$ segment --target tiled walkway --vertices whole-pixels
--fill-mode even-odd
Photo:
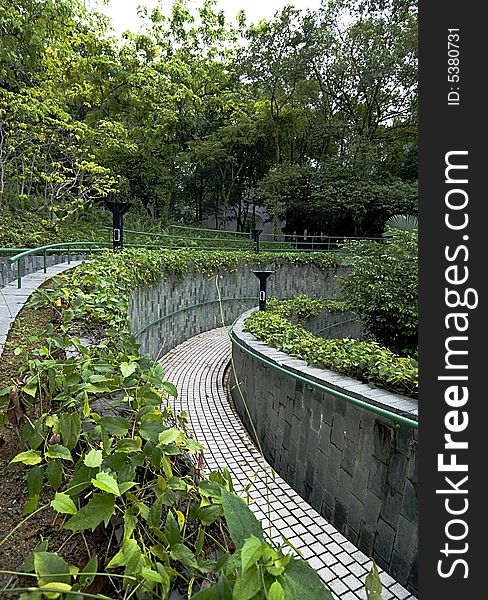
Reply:
[[[12,323],[32,293],[43,283],[48,279],[62,272],[81,264],[82,261],[72,261],[70,264],[66,263],[59,263],[48,268],[46,273],[39,271],[26,275],[22,279],[22,287],[18,290],[17,279],[0,289],[0,357],[2,355],[6,339]]]
[[[174,407],[176,411],[187,410],[196,437],[206,448],[206,463],[208,470],[216,470],[227,465],[232,475],[237,491],[243,490],[248,483],[253,482],[249,492],[252,509],[274,541],[281,541],[282,535],[294,545],[317,571],[339,600],[363,600],[367,597],[364,588],[364,579],[371,566],[371,561],[299,496],[263,460],[233,409],[228,390],[226,370],[230,359],[230,344],[225,328],[220,328],[199,335],[188,340],[165,355],[161,361],[166,369],[166,378],[178,387],[179,395]],[[413,596],[383,571],[381,578],[384,586],[383,600],[414,600]]]

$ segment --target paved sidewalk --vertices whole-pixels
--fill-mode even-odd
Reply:
[[[226,371],[230,358],[230,344],[225,328],[220,328],[199,335],[186,341],[165,355],[161,361],[166,370],[166,378],[178,387],[179,397],[174,404],[175,411],[187,410],[196,437],[207,449],[205,453],[207,470],[216,470],[227,465],[232,475],[237,491],[243,490],[248,483],[253,482],[249,494],[252,500],[250,506],[274,541],[280,542],[282,535],[297,547],[333,592],[335,597],[341,600],[365,600],[364,579],[371,566],[371,561],[299,496],[281,477],[272,473],[271,469],[260,455],[233,408],[230,398]],[[380,572],[384,587],[383,600],[414,600],[414,596],[384,572]]]
[[[10,283],[6,286],[0,289],[0,356],[2,355],[6,339],[12,323],[32,293],[43,283],[48,279],[62,272],[77,266],[83,261],[72,261],[70,264],[66,263],[59,263],[48,268],[46,273],[39,271],[26,275],[22,279],[22,287],[18,289],[16,280]]]

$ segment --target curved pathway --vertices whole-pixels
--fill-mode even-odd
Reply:
[[[84,261],[73,260],[69,263],[65,262],[56,264],[47,268],[46,273],[42,271],[37,271],[26,275],[22,277],[22,287],[18,288],[17,280],[12,281],[5,286],[0,288],[0,356],[2,355],[6,340],[11,326],[16,317],[33,292],[44,282],[58,274],[75,267]]]
[[[317,571],[339,600],[365,600],[364,579],[371,566],[371,561],[307,503],[263,460],[234,410],[228,389],[228,375],[231,347],[225,328],[218,328],[193,337],[167,353],[160,361],[166,369],[166,378],[178,387],[179,396],[173,404],[176,412],[184,410],[188,412],[191,426],[197,439],[206,447],[205,457],[207,470],[219,470],[225,466],[229,467],[237,493],[241,492],[249,485],[250,506],[273,541],[280,542],[283,536],[294,545]],[[384,586],[383,600],[414,600],[414,596],[383,571],[381,577]]]

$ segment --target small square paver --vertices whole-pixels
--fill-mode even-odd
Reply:
[[[395,583],[394,585],[389,588],[390,592],[397,598],[401,600],[406,600],[406,598],[410,596],[410,592],[409,592],[399,584]]]
[[[340,580],[336,579],[327,583],[330,589],[334,592],[340,597],[346,592],[349,591],[346,585]]]
[[[358,589],[363,585],[361,581],[360,581],[355,575],[351,574],[349,575],[342,580],[346,584],[348,588],[354,591]]]
[[[349,564],[348,568],[350,572],[352,572],[355,576],[359,578],[363,578],[367,573],[366,569],[361,565],[357,563],[351,563],[353,564]]]
[[[347,566],[352,564],[350,563],[354,563],[354,560],[351,555],[350,555],[346,552],[342,552],[337,555],[338,560],[344,565]]]
[[[318,574],[321,578],[321,579],[327,583],[333,580],[337,577],[329,567],[325,566],[320,569],[318,569]]]
[[[331,570],[335,573],[337,577],[342,579],[343,578],[350,573],[349,572],[348,570],[345,566],[340,563],[336,563],[336,564],[331,566]]]

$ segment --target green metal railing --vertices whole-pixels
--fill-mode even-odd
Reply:
[[[149,232],[125,229],[126,241],[125,246],[135,248],[205,251],[228,250],[234,251],[251,250],[253,246],[252,235],[244,232],[239,232],[201,228],[178,225],[168,225],[168,229],[174,229],[180,231],[193,233],[198,235],[176,235],[172,233]],[[17,263],[17,275],[18,287],[21,288],[24,271],[24,259],[32,254],[42,255],[44,272],[47,272],[47,255],[63,252],[67,254],[69,264],[74,253],[81,254],[87,253],[100,252],[112,246],[112,242],[91,242],[79,241],[54,243],[34,248],[0,248],[0,255],[15,255],[10,257],[12,264]],[[261,244],[261,250],[271,252],[310,252],[337,251],[345,241],[364,240],[383,241],[383,238],[373,238],[325,236],[299,236],[288,234],[281,234],[278,239],[262,239]],[[149,237],[154,243],[129,243],[130,236],[139,238]],[[230,242],[232,246],[218,244]]]
[[[253,246],[253,239],[251,233],[212,229],[175,225],[168,225],[165,232],[148,232],[124,228],[127,246],[130,238],[139,237],[149,237],[161,240],[160,248],[183,248],[216,250],[224,248],[230,250],[251,250]],[[339,250],[344,243],[351,241],[368,240],[382,243],[385,240],[381,237],[373,237],[318,235],[268,234],[261,234],[260,244],[262,251],[281,252],[330,252]],[[232,246],[218,246],[217,242],[232,244]],[[212,242],[211,246],[205,245]]]
[[[12,264],[17,263],[17,280],[19,290],[22,286],[22,278],[25,273],[25,258],[32,255],[43,256],[43,272],[47,273],[47,254],[67,253],[67,263],[70,264],[73,254],[79,254],[96,252],[100,252],[113,244],[106,242],[66,242],[50,244],[34,248],[27,249],[9,258]],[[3,249],[6,250],[13,250],[11,249]]]
[[[172,312],[162,316],[155,320],[150,322],[133,334],[135,338],[136,337],[140,336],[152,327],[157,324],[178,314],[189,311],[189,310],[207,305],[221,303],[225,303],[233,301],[256,301],[256,296],[250,297],[230,297],[226,298],[216,299],[205,301],[184,307]]]
[[[418,427],[418,422],[388,410],[369,403],[339,391],[331,387],[321,384],[311,379],[298,374],[291,370],[281,366],[257,353],[240,342],[234,331],[236,323],[241,319],[243,314],[234,321],[228,333],[232,343],[239,348],[239,350],[251,356],[267,366],[276,370],[305,384],[309,389],[314,388],[334,396],[356,406],[392,420],[396,429],[403,425],[417,429]]]

